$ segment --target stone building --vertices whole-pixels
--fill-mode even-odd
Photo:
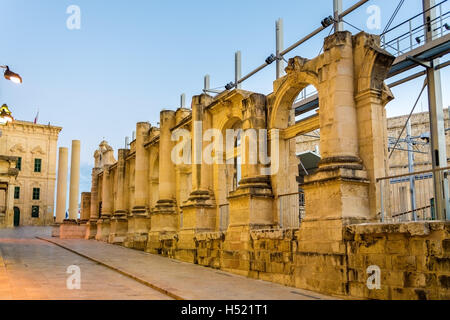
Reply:
[[[14,185],[13,196],[14,201],[13,215],[14,225],[29,226],[34,226],[51,225],[54,221],[54,202],[56,171],[56,157],[58,136],[62,128],[54,126],[35,124],[31,122],[13,120],[4,122],[0,127],[2,134],[0,138],[0,156],[17,158],[15,165],[18,171],[18,175]],[[0,194],[0,207],[4,200],[5,195]],[[11,113],[8,109],[9,119],[13,119]],[[4,118],[7,113],[4,111]]]
[[[424,222],[413,224],[379,224],[380,192],[376,179],[389,174],[386,116],[385,106],[394,97],[384,81],[394,60],[393,56],[381,49],[379,37],[363,33],[337,32],[325,39],[323,54],[311,60],[298,57],[290,58],[285,76],[273,82],[273,92],[267,95],[236,89],[228,90],[214,97],[204,94],[193,97],[191,109],[164,110],[160,114],[160,127],[154,127],[145,121],[136,125],[136,138],[127,149],[119,149],[116,161],[113,149],[103,140],[95,154],[95,166],[92,172],[90,216],[86,229],[86,238],[117,244],[250,277],[330,294],[376,299],[425,298],[449,299],[448,247],[450,224],[445,222]],[[305,195],[305,214],[299,224],[299,159],[297,155],[297,137],[320,129],[320,161],[317,169],[304,176],[301,185]],[[311,84],[319,91],[320,111],[312,117],[296,123],[293,105],[298,95]],[[384,277],[380,291],[367,288],[367,267],[378,265]],[[297,214],[296,222],[290,213]]]

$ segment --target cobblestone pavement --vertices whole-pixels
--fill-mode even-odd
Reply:
[[[107,300],[166,300],[171,298],[155,290],[117,272],[82,257],[48,242],[36,239],[35,236],[49,237],[51,233],[51,228],[31,227],[24,227],[20,228],[0,230],[0,300],[92,300],[96,299]],[[79,266],[81,273],[81,290],[68,290],[66,284],[68,277],[67,268],[72,265]]]
[[[48,240],[90,258],[111,268],[152,285],[160,290],[170,293],[175,297],[190,300],[306,300],[335,299],[312,292],[283,286],[278,284],[248,278],[201,266],[170,259],[164,257],[92,240],[65,240],[54,238],[48,238]]]

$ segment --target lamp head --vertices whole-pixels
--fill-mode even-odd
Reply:
[[[18,74],[11,71],[7,65],[4,74],[5,79],[9,80],[17,84],[21,84],[23,82],[21,76]]]

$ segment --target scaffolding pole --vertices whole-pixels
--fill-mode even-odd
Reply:
[[[333,0],[333,4],[334,20],[335,20],[334,27],[335,32],[339,32],[344,30],[343,26],[343,22],[340,19],[340,15],[342,14],[343,8],[342,0]]]
[[[439,65],[439,59],[435,59],[431,63],[430,67],[427,67],[428,98],[429,102],[431,142],[432,166],[433,170],[438,168],[447,166],[446,141],[445,137],[444,118],[442,98],[441,76],[439,71],[433,67]],[[434,172],[433,179],[435,198],[435,209],[437,220],[450,220],[450,206],[448,192],[448,180],[443,177],[441,172]],[[431,21],[436,18],[436,12],[435,8],[430,10],[435,4],[435,0],[423,0],[425,36],[426,43],[431,42],[435,37],[437,33],[433,29]]]
[[[414,154],[412,137],[411,128],[411,120],[408,120],[407,125],[407,136],[406,136],[408,155],[408,170],[410,174],[414,173]],[[417,222],[416,201],[415,175],[414,177],[412,174],[409,178],[410,186],[410,195],[411,209],[413,216],[413,220]]]
[[[276,65],[276,79],[278,79],[284,75],[284,62],[282,58],[281,60],[281,52],[283,51],[284,45],[284,36],[283,25],[283,21],[281,18],[276,21],[276,54],[277,58]]]
[[[242,74],[242,58],[241,51],[237,51],[235,54],[235,86],[237,89],[241,89],[241,83],[239,83],[239,79],[241,78]]]

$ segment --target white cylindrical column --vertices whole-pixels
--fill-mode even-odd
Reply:
[[[81,141],[77,140],[72,141],[71,166],[70,184],[69,203],[69,220],[77,220],[78,214],[79,187],[80,175],[80,142]]]
[[[56,223],[62,223],[65,218],[66,207],[67,193],[67,187],[68,165],[68,148],[61,147],[59,150],[58,178],[57,183],[57,191],[56,214]]]

